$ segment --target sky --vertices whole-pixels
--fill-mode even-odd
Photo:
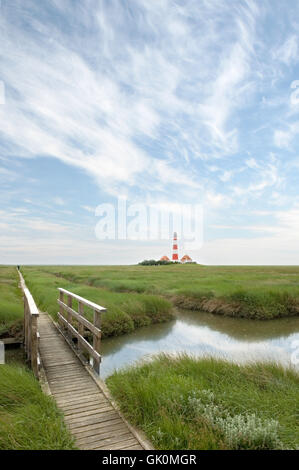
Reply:
[[[123,239],[117,235],[102,239],[97,236],[96,228],[104,213],[96,207],[113,207],[118,218],[118,199],[126,200],[127,207],[155,207],[174,210],[188,206],[202,208],[202,242],[187,252],[201,264],[299,264],[299,190],[298,186],[299,86],[299,4],[297,0],[229,0],[42,0],[2,0],[0,10],[0,264],[130,264],[171,254],[171,239]],[[178,230],[180,256],[187,250],[182,232],[173,224],[168,231]],[[134,222],[133,208],[125,223]]]

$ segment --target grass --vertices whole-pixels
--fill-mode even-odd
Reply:
[[[27,267],[22,269],[27,284],[40,309],[46,311],[54,318],[56,318],[58,309],[57,303],[58,293],[57,287],[62,287],[107,308],[107,312],[103,313],[102,318],[102,333],[103,337],[116,336],[131,332],[136,328],[149,325],[153,323],[165,322],[172,318],[172,307],[169,301],[159,296],[155,295],[132,293],[124,293],[112,291],[106,289],[93,287],[87,285],[74,282],[47,272],[40,268],[33,268]],[[92,321],[92,312],[86,309],[86,317]]]
[[[0,450],[72,449],[74,448],[73,439],[64,425],[63,418],[52,398],[43,394],[38,382],[33,375],[24,365],[24,357],[22,348],[15,350],[11,348],[6,353],[7,364],[0,366]],[[17,337],[22,335],[23,325],[23,306],[21,290],[18,286],[19,278],[15,267],[5,266],[0,266],[0,338],[11,336]]]
[[[0,300],[1,298],[0,307],[0,337],[11,336],[17,336],[22,332],[23,312],[23,308],[21,292],[18,286],[19,278],[15,267],[5,266],[0,266]]]
[[[30,371],[23,366],[15,365],[0,365],[0,450],[8,450],[12,449],[17,450],[74,449],[75,447],[72,438],[63,421],[63,417],[59,411],[54,401],[51,397],[44,395],[40,388],[39,384]]]
[[[264,449],[297,448],[299,444],[298,404],[299,400],[299,375],[290,369],[286,369],[274,364],[253,364],[241,366],[224,361],[210,358],[196,359],[185,355],[176,358],[165,355],[160,355],[151,361],[116,372],[106,380],[112,394],[126,416],[131,422],[143,429],[147,436],[153,443],[156,449]]]
[[[166,265],[168,266],[47,266],[36,268],[25,268],[25,272],[29,275],[31,270],[37,270],[41,273],[56,275],[57,279],[68,281],[73,284],[92,287],[100,290],[101,303],[105,305],[104,291],[114,293],[151,295],[157,297],[162,296],[173,304],[181,308],[200,310],[223,315],[256,319],[269,319],[299,315],[299,266],[241,266]]]

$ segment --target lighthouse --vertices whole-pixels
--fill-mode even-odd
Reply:
[[[172,261],[177,261],[179,260],[178,255],[178,249],[177,238],[177,234],[178,233],[174,232],[173,239],[173,246],[172,257]]]

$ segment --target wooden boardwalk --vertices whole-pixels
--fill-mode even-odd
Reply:
[[[81,362],[46,313],[40,313],[38,320],[38,328],[40,336],[39,351],[42,364],[51,393],[64,414],[66,423],[75,439],[78,448],[93,450],[141,450],[148,448],[133,429],[128,425],[103,391],[99,387],[88,371]]]

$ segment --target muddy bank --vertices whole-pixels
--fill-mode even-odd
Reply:
[[[285,317],[299,316],[299,300],[288,296],[281,296],[278,294],[273,294],[265,298],[252,295],[248,294],[236,294],[229,297],[215,297],[211,295],[207,296],[197,297],[183,295],[173,296],[171,299],[174,305],[182,309],[202,311],[215,314],[232,317],[264,320]]]

